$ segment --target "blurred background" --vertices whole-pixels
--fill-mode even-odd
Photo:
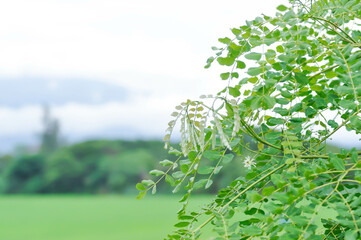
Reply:
[[[170,196],[168,186],[161,184],[159,189],[160,195],[137,202],[135,184],[147,175],[148,171],[155,168],[159,160],[172,159],[163,148],[161,140],[174,107],[182,101],[196,98],[202,94],[212,94],[220,90],[224,83],[219,79],[220,68],[214,67],[208,71],[203,68],[208,57],[212,55],[211,46],[217,46],[217,38],[230,35],[230,28],[238,26],[262,13],[273,15],[276,5],[287,4],[286,0],[273,1],[265,0],[241,1],[231,0],[221,1],[175,1],[155,0],[151,1],[101,0],[14,0],[1,2],[0,13],[0,191],[0,213],[0,239],[12,240],[35,239],[160,239],[171,231],[177,209],[177,196]],[[236,159],[219,175],[214,188],[195,199],[195,207],[242,172],[241,159]],[[356,136],[343,132],[334,138],[333,145],[340,147],[359,147]],[[153,226],[156,217],[158,224]],[[175,134],[174,143],[178,140]]]

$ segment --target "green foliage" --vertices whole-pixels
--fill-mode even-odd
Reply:
[[[64,150],[57,151],[48,158],[46,164],[46,169],[45,178],[49,186],[50,192],[68,192],[70,188],[72,192],[76,192],[81,189],[82,183],[81,173],[83,172],[82,165],[78,160],[77,162],[73,155],[68,149]]]
[[[228,69],[220,75],[222,80],[227,80],[227,87],[214,96],[201,96],[202,100],[196,101],[187,100],[176,107],[177,111],[171,115],[176,118],[171,121],[165,139],[167,148],[175,124],[179,122],[182,139],[179,150],[170,149],[178,158],[155,180],[144,180],[138,185],[139,199],[164,179],[171,184],[176,192],[183,188],[186,192],[181,199],[182,207],[178,214],[179,222],[174,226],[178,228],[168,239],[201,239],[202,228],[211,224],[217,239],[361,239],[361,215],[361,153],[354,149],[333,153],[327,150],[326,143],[338,130],[344,128],[357,134],[361,133],[360,97],[361,71],[361,32],[356,29],[360,26],[361,12],[361,2],[357,0],[313,0],[290,0],[290,6],[279,5],[275,17],[263,15],[238,28],[231,29],[235,37],[218,39],[224,47],[215,47],[216,55],[208,59],[206,69],[215,61]],[[220,190],[214,200],[197,212],[187,212],[187,205],[194,190],[210,187],[221,167],[232,161],[233,156],[244,157],[244,167],[249,169],[245,177],[241,174],[225,188]],[[246,220],[236,217],[245,213]],[[256,149],[250,147],[250,143],[256,143]],[[245,136],[249,136],[250,142],[245,141]],[[324,212],[333,213],[324,216]]]
[[[38,193],[42,192],[44,185],[43,173],[44,171],[44,163],[45,159],[43,155],[37,155],[32,155],[24,156],[12,161],[4,170],[3,174],[4,182],[1,190],[6,193],[14,193],[18,192],[29,193]]]
[[[71,146],[59,148],[51,153],[27,155],[18,154],[17,156],[5,155],[0,158],[0,193],[135,193],[134,185],[141,179],[150,176],[162,175],[166,169],[173,164],[176,156],[168,155],[166,150],[162,149],[163,143],[159,141],[112,141],[98,140],[79,143]],[[213,178],[214,184],[208,181],[209,188],[201,190],[200,193],[216,193],[220,189],[228,185],[228,182],[239,176],[240,172],[245,176],[245,168],[241,165],[242,159],[237,156],[232,162],[229,154],[224,159],[229,162],[226,166],[210,167],[202,163],[199,169],[199,174],[206,175],[214,171]],[[171,189],[166,182],[160,182],[152,191],[167,194]],[[164,179],[169,183],[174,183],[173,177],[169,175]],[[255,150],[258,145],[250,143],[250,147]],[[190,155],[194,160],[196,156],[194,150]],[[182,170],[186,171],[186,165],[182,164]],[[158,164],[157,159],[164,159]],[[148,169],[155,169],[149,174]],[[183,174],[180,170],[179,174]]]
[[[164,159],[168,156],[166,150],[162,149],[162,142],[158,141],[89,141],[66,147],[62,147],[46,154],[24,155],[13,156],[7,155],[0,157],[0,193],[76,193],[128,193],[135,192],[134,185],[140,179],[147,176],[148,169],[159,167],[157,163],[156,159]],[[167,184],[158,186],[158,190],[162,192],[169,190]],[[170,157],[168,161],[162,164],[169,164],[174,158]]]

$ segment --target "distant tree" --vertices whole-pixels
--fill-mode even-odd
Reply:
[[[38,193],[43,191],[44,187],[43,172],[44,174],[44,155],[35,154],[33,155],[28,155],[22,156],[12,161],[2,174],[3,174],[4,185],[2,190],[6,193]]]
[[[14,161],[14,157],[12,155],[8,154],[1,156],[0,159],[0,173],[12,162]]]
[[[84,185],[83,176],[84,168],[81,163],[80,159],[76,159],[71,151],[67,148],[63,148],[56,151],[47,157],[45,167],[45,179],[47,183],[47,188],[49,192],[56,192],[60,193],[71,192],[82,192]]]
[[[48,105],[44,105],[43,110],[43,131],[41,134],[41,151],[45,153],[49,153],[54,151],[55,150],[61,145],[60,134],[60,125],[58,120],[51,117],[51,113],[50,108]]]
[[[88,184],[94,185],[98,185],[98,188],[106,192],[120,192],[129,191],[129,189],[134,190],[134,186],[130,187],[130,182],[136,182],[147,174],[147,168],[152,167],[156,163],[156,159],[145,149],[132,149],[132,150],[123,152],[119,154],[107,155],[104,154],[98,162],[98,168],[86,178]]]

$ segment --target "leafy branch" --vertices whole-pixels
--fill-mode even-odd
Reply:
[[[177,161],[171,164],[166,172],[157,169],[150,172],[160,177],[156,182],[149,180],[149,187],[138,185],[142,195],[165,178],[179,191],[182,185],[186,191],[181,200],[183,207],[178,213],[179,222],[175,225],[176,229],[167,239],[199,239],[205,226],[210,225],[221,239],[345,239],[359,239],[361,235],[359,220],[361,216],[361,151],[356,149],[338,149],[336,153],[327,152],[327,140],[342,129],[361,134],[360,102],[361,66],[359,61],[361,32],[349,26],[359,26],[357,21],[361,19],[361,2],[354,0],[315,0],[290,0],[291,6],[279,5],[274,17],[263,15],[237,28],[232,28],[233,38],[219,38],[222,47],[214,47],[216,56],[207,60],[206,69],[216,60],[219,65],[228,69],[220,75],[222,80],[227,80],[226,87],[215,95],[202,96],[202,101],[186,101],[177,106],[165,139],[169,143],[175,124],[180,123],[181,142]],[[208,191],[217,173],[224,170],[223,166],[231,163],[235,166],[243,166],[236,178],[226,187],[219,190],[215,199],[198,211],[187,212],[185,207],[196,190]]]

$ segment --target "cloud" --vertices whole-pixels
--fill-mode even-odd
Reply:
[[[0,11],[0,21],[8,23],[0,26],[0,75],[9,76],[42,76],[46,77],[94,79],[114,82],[124,87],[137,90],[143,86],[152,87],[142,78],[135,81],[129,81],[125,72],[140,72],[144,74],[149,74],[167,76],[176,85],[191,83],[196,79],[204,77],[202,69],[207,57],[212,54],[210,47],[217,44],[217,38],[230,34],[229,28],[238,26],[243,23],[245,19],[254,17],[261,12],[272,12],[277,3],[268,0],[247,2],[235,0],[228,0],[221,4],[217,1],[192,1],[188,0],[177,2],[161,0],[147,1],[143,0],[134,2],[110,0],[101,1],[97,0],[83,1],[38,1],[15,0],[4,3]],[[156,87],[164,87],[159,82]]]
[[[5,106],[16,107],[30,105],[59,105],[74,102],[82,104],[99,104],[112,101],[125,101],[127,97],[127,93],[125,89],[119,86],[111,84],[79,79],[63,79],[49,78],[49,79],[30,77],[22,77],[24,78],[10,79],[0,79],[0,106]]]
[[[28,106],[23,108],[17,109],[6,107],[1,107],[0,109],[1,129],[1,135],[12,135],[10,134],[20,135],[23,133],[29,133],[29,132],[33,133],[41,130],[41,109],[37,106]]]

